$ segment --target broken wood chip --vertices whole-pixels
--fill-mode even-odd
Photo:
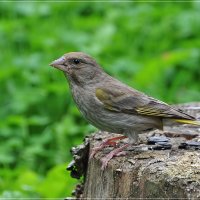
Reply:
[[[181,133],[167,132],[162,133],[167,137],[174,137],[172,138],[178,137],[182,137],[188,140],[190,140],[197,137],[199,134],[197,133],[192,133],[194,132],[190,133],[191,132]]]
[[[150,147],[149,146],[149,150],[164,150],[171,149],[172,148],[172,144],[171,144],[167,142],[157,142],[156,144]]]
[[[73,156],[73,159],[69,164],[66,169],[69,171],[71,171],[70,176],[77,179],[80,179],[81,176],[85,175],[87,168],[88,159],[89,151],[89,139],[87,138],[85,138],[84,144],[82,144],[76,147],[72,147],[71,152]]]
[[[179,145],[179,149],[189,149],[200,150],[200,142],[191,141],[188,141],[184,142]]]
[[[162,136],[151,136],[153,137],[149,137],[147,141],[147,144],[155,144],[159,142],[165,142],[163,143],[169,142],[169,138]]]

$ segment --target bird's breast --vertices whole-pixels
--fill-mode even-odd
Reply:
[[[95,89],[91,88],[85,88],[73,87],[72,92],[74,100],[78,108],[84,117],[93,125],[98,128],[102,130],[110,131],[114,131],[111,125],[110,120],[112,117],[104,108],[101,102],[96,98],[95,93]]]

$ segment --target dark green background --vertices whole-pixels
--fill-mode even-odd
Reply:
[[[0,3],[0,61],[1,65],[0,78],[0,187],[1,197],[62,197],[69,196],[76,181],[70,178],[65,168],[71,159],[69,150],[74,145],[80,144],[85,135],[96,130],[84,120],[73,103],[66,80],[61,72],[50,67],[49,63],[63,54],[72,51],[82,51],[91,55],[102,65],[107,72],[128,84],[150,95],[170,103],[178,103],[196,101],[200,101],[200,7],[200,3],[191,1],[187,3],[102,3],[47,3],[43,2],[37,3]]]

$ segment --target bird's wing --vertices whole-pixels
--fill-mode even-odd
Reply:
[[[137,90],[133,91],[132,90],[124,92],[124,89],[122,92],[122,89],[113,87],[112,89],[98,88],[96,90],[96,96],[98,100],[102,103],[105,108],[111,111],[128,113],[131,114],[137,114],[151,116],[165,118],[187,119],[194,120],[195,118],[183,112],[182,110],[174,108],[174,107],[167,104],[163,102],[148,96],[138,91]]]

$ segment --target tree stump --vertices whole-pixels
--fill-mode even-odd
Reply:
[[[82,159],[76,166],[80,167],[84,176],[83,190],[77,195],[77,199],[111,199],[122,198],[126,199],[137,198],[163,198],[196,199],[200,199],[200,127],[188,125],[174,125],[168,123],[164,128],[164,132],[160,131],[154,131],[140,135],[140,139],[141,143],[145,144],[143,151],[129,148],[126,156],[115,157],[109,161],[107,168],[104,170],[101,169],[101,160],[107,153],[111,151],[113,147],[107,147],[96,154],[94,158],[88,159],[88,155],[93,147],[99,145],[104,139],[111,138],[117,135],[100,131],[90,136],[87,140],[88,145],[86,145],[89,149]],[[177,105],[189,113],[197,117],[200,117],[200,103],[188,103],[190,104]],[[166,138],[166,135],[170,137],[166,145],[158,142],[152,143],[150,142],[150,138]],[[122,145],[123,142],[119,142],[119,146]]]

